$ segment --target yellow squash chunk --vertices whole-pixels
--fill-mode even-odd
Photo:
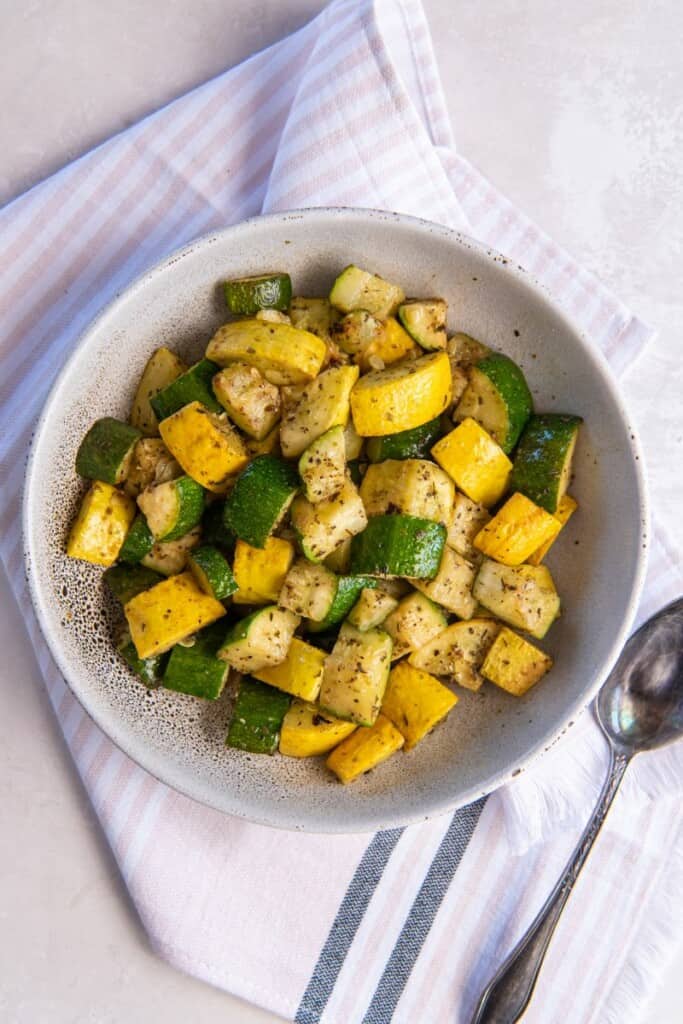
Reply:
[[[554,515],[560,525],[560,529],[564,526],[578,507],[578,503],[566,493],[560,500],[558,507]],[[536,566],[540,565],[557,537],[557,532],[554,536],[539,546],[527,560],[529,564]]]
[[[455,488],[448,474],[428,460],[417,459],[389,460],[369,465],[360,486],[360,494],[368,516],[375,516],[397,511],[403,514],[429,519],[447,524],[453,519]]]
[[[183,407],[160,423],[159,429],[166,446],[185,472],[205,488],[216,493],[224,493],[231,478],[247,464],[249,457],[242,439],[228,421],[225,414],[213,414],[200,403],[195,401]]]
[[[510,497],[491,520],[479,531],[474,540],[474,546],[485,555],[503,564],[510,566],[518,566],[527,560],[539,547],[547,542],[552,542],[559,532],[562,524],[557,518],[538,506],[523,494],[517,492]]]
[[[489,680],[507,692],[515,696],[522,696],[544,676],[551,668],[553,663],[552,658],[535,646],[506,627],[502,627],[499,632],[485,659],[481,669],[482,674]]]
[[[322,755],[332,750],[344,739],[357,729],[356,724],[336,718],[314,704],[295,699],[286,713],[280,731],[279,752],[286,756],[300,758]]]
[[[462,619],[469,619],[473,617],[477,603],[472,594],[472,589],[476,575],[476,568],[450,547],[446,546],[443,551],[439,569],[435,577],[430,580],[413,580],[414,586],[434,602],[452,612]]]
[[[303,700],[314,702],[318,697],[322,681],[324,663],[326,655],[324,651],[294,637],[291,642],[286,659],[277,665],[264,667],[251,673],[257,679]]]
[[[133,500],[108,483],[95,481],[84,497],[79,512],[70,532],[67,545],[67,554],[71,557],[108,567],[114,564],[135,515],[136,507]]]
[[[247,319],[226,324],[218,330],[207,347],[206,357],[223,367],[235,362],[242,362],[256,367],[270,382],[279,386],[304,383],[316,377],[322,366],[327,350],[325,342],[310,332],[296,328],[288,324],[267,322],[254,319]]]
[[[154,436],[158,434],[158,421],[149,401],[187,370],[187,365],[174,353],[167,348],[161,347],[152,354],[146,365],[139,382],[133,402],[130,419],[131,424],[142,432],[146,436]]]
[[[442,676],[468,689],[478,691],[484,682],[479,671],[485,656],[500,628],[499,623],[492,619],[479,616],[475,619],[453,623],[419,649],[413,652],[408,659],[410,665],[436,676]]]
[[[226,611],[222,604],[201,590],[190,572],[186,572],[166,579],[133,598],[125,605],[124,610],[133,642],[141,659],[167,651],[175,644],[225,615]]]
[[[484,506],[474,502],[461,492],[456,492],[453,516],[448,526],[447,544],[470,561],[476,561],[479,555],[473,545],[474,538],[482,528],[491,518],[489,513]]]
[[[280,428],[278,423],[268,435],[260,441],[250,438],[245,439],[246,448],[250,458],[254,458],[260,455],[267,454],[280,454]]]
[[[336,747],[325,761],[326,765],[338,778],[343,783],[348,783],[380,764],[404,745],[404,737],[387,717],[380,713],[374,724],[369,727],[359,727]]]
[[[449,405],[451,398],[451,375],[449,359],[445,351],[398,363],[383,370],[373,371],[362,376],[351,391],[351,408],[355,429],[360,436],[383,436],[419,426],[440,415]]]
[[[269,536],[263,549],[253,547],[241,540],[237,541],[234,554],[233,573],[239,589],[233,596],[233,602],[239,604],[267,604],[277,601],[282,585],[294,559],[295,551],[291,543],[283,539]]]
[[[382,705],[382,713],[390,719],[405,739],[405,751],[410,750],[442,720],[457,702],[458,698],[435,677],[410,665],[406,662],[401,662],[392,669]]]
[[[334,426],[345,426],[349,418],[349,398],[351,390],[358,379],[360,369],[356,366],[338,366],[326,370],[304,388],[298,401],[284,413],[280,428],[280,442],[283,455],[288,458],[297,457],[315,440]]]
[[[472,501],[488,507],[498,502],[506,489],[512,468],[512,464],[500,447],[486,431],[471,418],[467,418],[453,430],[438,441],[431,451],[434,458],[452,478],[456,484]]]
[[[394,317],[388,317],[384,324],[384,328],[379,337],[365,348],[358,358],[358,362],[364,370],[373,367],[373,361],[380,359],[386,366],[404,358],[411,353],[419,353],[420,349],[410,336]]]

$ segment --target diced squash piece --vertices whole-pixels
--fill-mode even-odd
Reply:
[[[125,481],[124,489],[127,494],[135,498],[147,488],[171,481],[182,475],[183,471],[179,464],[172,456],[161,439],[157,437],[143,437],[136,443]]]
[[[384,322],[382,332],[365,347],[363,351],[356,359],[363,370],[375,368],[381,368],[377,363],[378,359],[386,366],[396,362],[411,354],[419,355],[421,351],[407,332],[394,317],[388,317]]]
[[[398,512],[404,514],[449,524],[453,516],[455,489],[449,475],[431,462],[423,459],[411,459],[397,460],[389,459],[369,466],[361,483],[360,493],[368,517]]]
[[[256,610],[231,626],[217,654],[218,658],[227,662],[239,672],[253,673],[266,667],[278,665],[286,659],[294,634],[300,623],[300,618],[288,611],[270,605]]]
[[[267,454],[280,455],[280,431],[278,422],[274,428],[260,441],[249,437],[245,438],[245,446],[249,456],[252,459],[261,455]]]
[[[366,310],[355,310],[338,319],[334,325],[331,332],[334,343],[345,353],[353,358],[356,363],[362,363],[365,352],[378,342],[384,337],[385,329],[384,322]]]
[[[283,414],[280,430],[280,442],[283,454],[289,458],[298,457],[314,441],[333,427],[346,425],[349,418],[349,398],[352,388],[358,379],[359,371],[357,366],[337,366],[326,370],[305,387],[297,403]]]
[[[83,499],[79,512],[70,532],[67,545],[67,554],[71,557],[83,560],[97,565],[111,566],[116,560],[136,513],[135,502],[110,484],[95,480]]]
[[[467,418],[452,431],[440,440],[431,450],[434,458],[453,479],[458,487],[473,501],[488,507],[499,501],[506,489],[512,468],[512,464],[500,447],[482,427],[471,418]]]
[[[189,553],[198,546],[201,540],[201,527],[196,527],[178,540],[155,543],[149,553],[140,560],[142,565],[168,576],[181,572],[187,565]]]
[[[343,541],[324,559],[325,566],[335,573],[344,574],[348,573],[350,568],[351,548],[352,538],[348,537]]]
[[[279,751],[285,756],[301,758],[322,755],[332,750],[344,739],[357,729],[355,723],[336,718],[316,705],[300,700],[294,700],[288,710],[283,721],[280,734]]]
[[[392,668],[382,704],[382,714],[389,718],[405,739],[404,750],[409,751],[441,721],[455,705],[459,698],[433,676],[403,661]]]
[[[347,461],[359,459],[363,449],[364,440],[356,431],[352,420],[350,417],[344,430],[345,450]]]
[[[392,648],[392,641],[388,634],[379,630],[360,631],[348,624],[343,624],[331,653],[326,657],[319,699],[320,705],[337,717],[353,721],[360,725],[369,726],[375,721],[380,709],[389,674]]]
[[[458,365],[466,370],[473,366],[490,355],[492,350],[482,343],[465,333],[460,332],[455,334],[448,340],[447,351],[454,365]]]
[[[505,566],[485,558],[478,572],[473,589],[474,598],[505,622],[539,639],[543,637],[560,612],[560,599],[549,571],[545,566],[533,566],[526,564],[515,567]]]
[[[443,631],[448,623],[444,611],[421,593],[413,592],[400,601],[398,607],[384,619],[382,627],[392,638],[393,642],[392,661],[411,651],[420,649],[432,639]]]
[[[376,628],[381,625],[386,618],[398,605],[398,600],[380,589],[364,587],[360,596],[347,617],[347,621],[362,632]]]
[[[484,683],[479,671],[484,659],[500,628],[500,624],[491,619],[483,618],[474,618],[467,621],[453,623],[423,646],[411,654],[408,660],[411,665],[433,675],[443,677],[468,689],[476,691]]]
[[[542,678],[551,668],[553,663],[552,658],[535,646],[506,627],[502,627],[495,641],[489,650],[481,669],[483,676],[507,692],[518,697],[522,696]]]
[[[337,593],[338,583],[336,575],[324,566],[313,563],[304,558],[299,558],[293,563],[286,576],[279,594],[278,605],[316,622],[322,621],[331,609]]]
[[[278,388],[266,380],[256,367],[243,363],[234,363],[215,374],[212,383],[214,395],[226,411],[233,423],[252,438],[262,441],[274,427],[280,418],[280,394]]]
[[[212,413],[199,402],[191,402],[161,422],[159,427],[161,435],[167,447],[186,473],[208,490],[218,493],[224,493],[232,477],[248,463],[249,457],[242,440],[223,414]]]
[[[296,296],[291,301],[289,312],[290,318],[293,326],[316,335],[320,338],[329,346],[331,341],[331,331],[333,324],[340,318],[337,310],[333,308],[327,298],[311,298]]]
[[[398,363],[385,369],[369,372],[360,378],[351,392],[351,409],[355,428],[360,436],[384,436],[417,427],[439,416],[449,405],[451,398],[451,372],[447,353],[434,353],[412,360]]]
[[[475,537],[491,518],[490,514],[484,506],[474,502],[464,494],[456,491],[453,515],[448,527],[447,544],[462,556],[472,562],[480,561],[480,553],[475,549],[473,542]]]
[[[239,589],[233,594],[233,602],[237,604],[267,604],[277,601],[286,576],[294,559],[295,552],[293,546],[289,541],[275,537],[270,537],[266,540],[264,548],[256,548],[238,539],[235,548],[233,573]]]
[[[223,368],[235,362],[246,363],[257,368],[268,381],[279,386],[304,383],[316,377],[326,356],[327,349],[325,342],[310,332],[282,323],[270,323],[252,319],[247,319],[229,323],[219,328],[207,347],[206,357]]]
[[[320,562],[333,552],[347,539],[361,532],[367,526],[367,516],[359,491],[348,476],[343,487],[334,497],[313,504],[302,496],[297,496],[292,503],[290,516],[292,525],[298,536],[303,553],[311,561]]]
[[[152,354],[147,363],[140,379],[133,401],[130,418],[130,423],[148,437],[158,435],[158,420],[149,401],[180,376],[187,371],[188,367],[178,356],[167,348],[161,347]]]
[[[474,546],[485,555],[505,565],[516,566],[524,562],[541,545],[554,539],[561,529],[561,524],[557,518],[535,504],[521,493],[517,492],[510,497],[491,520],[483,527],[474,539]]]
[[[304,492],[307,499],[314,504],[320,501],[331,498],[343,488],[346,477],[346,451],[344,429],[340,426],[336,426],[320,436],[307,447],[301,456],[298,464],[299,474],[304,485]]]
[[[133,598],[125,605],[124,610],[133,642],[139,656],[143,659],[168,650],[175,644],[225,615],[225,609],[222,604],[202,591],[191,573],[187,572],[168,578]]]
[[[578,507],[577,501],[569,495],[565,493],[560,500],[555,516],[559,523],[561,529],[566,523]],[[530,565],[540,565],[555,541],[557,534],[539,546],[527,560]]]
[[[472,594],[472,588],[477,570],[462,556],[449,547],[445,545],[437,574],[432,580],[413,580],[414,586],[433,601],[464,619],[470,619],[475,614],[476,602]]]
[[[354,781],[358,777],[374,768],[387,759],[404,745],[404,737],[387,717],[380,714],[371,728],[358,728],[338,745],[327,758],[326,765],[337,777],[344,784]]]
[[[293,636],[285,660],[276,665],[252,669],[252,675],[259,680],[289,694],[307,701],[316,701],[320,692],[325,658],[325,652]]]
[[[335,281],[329,296],[330,303],[336,308],[347,313],[354,310],[365,310],[382,319],[394,313],[405,297],[403,290],[399,286],[354,265],[350,265],[344,269]]]

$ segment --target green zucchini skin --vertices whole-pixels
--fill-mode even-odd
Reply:
[[[230,723],[225,745],[253,753],[274,754],[277,750],[282,722],[292,699],[289,696],[246,675],[242,680]]]
[[[177,540],[184,536],[200,523],[204,509],[205,501],[205,493],[201,485],[189,476],[183,476],[162,486],[173,487],[176,494],[178,513],[172,528],[157,540],[164,542]]]
[[[86,479],[97,480],[114,485],[121,483],[125,476],[134,446],[142,435],[140,431],[128,424],[111,417],[105,417],[95,421],[81,442],[76,457],[76,472]]]
[[[216,700],[222,693],[230,670],[228,665],[216,657],[216,653],[222,642],[225,629],[220,623],[216,623],[197,633],[193,646],[175,645],[172,649],[162,679],[162,684],[164,688],[206,700]]]
[[[520,439],[515,457],[510,486],[512,492],[519,491],[548,512],[554,514],[569,482],[572,455],[582,418],[567,414],[540,414],[531,417]]]
[[[260,310],[265,309],[286,310],[290,305],[292,294],[291,278],[288,273],[277,273],[268,274],[224,281],[224,292],[227,306],[231,313],[241,316],[252,316]]]
[[[513,450],[533,410],[532,397],[523,373],[514,361],[502,353],[492,353],[470,369],[470,382],[456,410],[456,415],[460,420],[466,415],[475,419],[491,434],[506,454]],[[487,422],[486,416],[478,414],[476,392],[477,381],[483,378],[487,378],[504,412],[504,426]]]
[[[238,588],[229,563],[216,547],[208,545],[203,545],[192,552],[188,559],[188,565],[195,576],[201,588],[219,601],[224,601],[234,593]]]
[[[365,530],[353,538],[351,548],[351,572],[379,576],[404,576],[409,578],[430,579],[437,575],[447,534],[446,528],[441,523],[406,515],[383,515],[370,518]]]
[[[113,595],[123,606],[135,596],[162,581],[164,577],[153,570],[140,565],[115,565],[103,572],[103,579]]]
[[[369,462],[375,463],[391,459],[399,460],[429,457],[431,448],[441,436],[441,418],[438,417],[420,426],[393,434],[366,439],[366,452]]]
[[[214,501],[206,507],[201,523],[202,539],[207,543],[218,547],[231,553],[234,549],[237,538],[233,530],[226,526],[224,520],[224,501]]]
[[[202,359],[151,398],[150,404],[159,422],[170,416],[184,406],[194,401],[198,401],[212,412],[220,413],[224,410],[215,397],[211,384],[213,377],[220,369],[217,364],[207,359]]]
[[[137,564],[150,552],[154,544],[154,539],[143,514],[138,514],[134,520],[119,552],[119,561],[130,564]]]
[[[374,577],[362,575],[343,575],[338,577],[337,590],[333,602],[324,619],[319,622],[308,621],[308,629],[313,633],[322,633],[343,621],[358,599],[362,590],[366,588],[376,589],[379,583]]]
[[[164,667],[168,659],[168,653],[161,654],[142,659],[138,655],[129,633],[125,631],[121,638],[117,647],[119,654],[148,689],[156,689],[161,685]]]
[[[286,511],[299,488],[299,479],[294,467],[273,455],[262,455],[254,459],[238,477],[224,507],[224,525],[240,538],[255,548],[264,548],[268,538]]]

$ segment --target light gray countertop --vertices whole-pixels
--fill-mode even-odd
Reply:
[[[683,325],[680,273],[683,248],[683,67],[680,56],[683,10],[671,0],[577,0],[572,4],[509,0],[484,5],[476,0],[424,0],[459,147],[506,193],[661,332],[652,349],[626,379],[623,390],[637,422],[652,440],[645,445],[655,507],[680,549],[682,539],[683,477],[679,471],[683,442],[681,337]],[[0,811],[0,1019],[8,1024],[214,1024],[255,1024],[276,1019],[166,966],[150,952],[63,743],[6,582],[2,576],[0,763],[4,785]],[[0,0],[0,36],[5,43],[0,70],[0,203],[13,197],[111,134],[303,24],[324,5],[314,0],[114,0],[102,5],[83,0]],[[645,1020],[666,1024],[680,1021],[681,950]]]

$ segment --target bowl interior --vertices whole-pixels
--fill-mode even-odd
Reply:
[[[508,778],[558,735],[606,676],[630,623],[644,557],[643,488],[630,429],[605,368],[571,325],[524,274],[481,247],[445,229],[397,215],[321,210],[260,218],[196,242],[144,276],[109,307],[87,333],[53,390],[35,439],[25,497],[27,557],[34,600],[46,636],[68,682],[87,711],[122,749],[163,781],[214,807],[272,825],[323,831],[354,831],[397,825],[474,799]],[[524,367],[538,410],[578,413],[584,417],[571,491],[581,505],[547,560],[563,600],[563,614],[542,644],[557,661],[551,675],[524,699],[513,699],[487,683],[478,694],[458,690],[459,703],[449,719],[413,751],[395,758],[348,788],[335,783],[319,762],[253,756],[223,747],[229,708],[225,700],[210,704],[161,690],[148,693],[119,662],[110,640],[119,614],[105,596],[100,569],[64,557],[66,534],[84,488],[73,470],[76,447],[94,418],[105,415],[127,417],[136,383],[150,353],[162,343],[193,361],[224,316],[220,280],[276,267],[290,271],[296,294],[326,294],[338,270],[352,261],[400,282],[410,295],[442,295],[449,301],[451,330],[462,330],[507,353]]]

